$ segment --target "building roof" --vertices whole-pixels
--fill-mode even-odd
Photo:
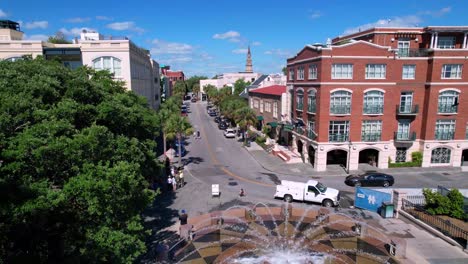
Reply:
[[[248,98],[248,94],[251,89],[253,89],[258,88],[258,87],[261,83],[262,82],[269,76],[267,75],[262,75],[258,78],[251,84],[244,89],[239,96],[243,97],[244,98]]]
[[[281,96],[282,94],[286,92],[286,86],[284,85],[275,85],[271,86],[254,89],[249,91],[249,93],[255,93],[264,94]]]
[[[167,77],[179,77],[184,76],[184,75],[183,71],[167,71],[166,74]]]

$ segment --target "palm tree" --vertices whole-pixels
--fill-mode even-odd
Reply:
[[[251,126],[256,124],[257,123],[257,119],[256,115],[254,111],[248,107],[244,107],[239,109],[234,112],[234,119],[235,121],[239,126],[241,128],[245,131]],[[244,143],[246,142],[247,138],[244,138]]]
[[[169,131],[168,130],[167,120],[169,120],[171,116],[176,115],[180,115],[180,105],[178,102],[177,98],[171,97],[163,103],[160,110],[158,112],[158,116],[160,120],[162,135],[163,133],[163,145],[164,151],[163,149],[165,159],[167,158],[166,154],[167,146],[167,135]]]
[[[171,116],[170,116],[166,123],[167,127],[167,132],[168,138],[176,138],[179,143],[178,146],[178,150],[179,156],[178,165],[181,166],[182,152],[182,138],[193,133],[193,129],[191,124],[190,123],[187,118],[179,115],[173,115]]]

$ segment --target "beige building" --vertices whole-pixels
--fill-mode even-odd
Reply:
[[[59,57],[65,66],[73,69],[83,65],[87,65],[96,69],[108,70],[114,74],[114,78],[125,82],[126,88],[133,91],[137,94],[146,98],[148,102],[148,106],[154,109],[158,109],[160,104],[160,87],[159,64],[152,59],[148,50],[139,47],[125,37],[106,37],[96,32],[82,32],[80,38],[73,41],[73,44],[55,44],[41,41],[23,40],[23,34],[20,30],[18,23],[10,21],[0,21],[0,59],[15,60],[19,59],[25,55],[30,55],[34,58],[40,55],[48,59]]]

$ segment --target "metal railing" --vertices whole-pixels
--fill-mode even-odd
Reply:
[[[305,131],[306,130],[302,127],[298,126],[294,128],[294,132],[295,131],[299,134],[303,135]]]
[[[397,114],[402,115],[414,115],[418,113],[419,111],[419,105],[413,105],[404,104],[400,105],[397,105],[396,108]]]
[[[310,113],[315,113],[316,111],[316,104],[312,104],[308,105],[308,107],[307,111]]]
[[[438,140],[453,140],[454,138],[454,132],[442,132],[436,131],[435,134],[435,139]]]
[[[438,113],[457,113],[458,108],[457,105],[449,104],[440,104],[439,102],[438,107]]]
[[[364,134],[363,132],[361,139],[362,141],[366,141],[371,142],[380,141],[381,139],[381,133],[366,133]]]
[[[314,131],[310,130],[308,130],[307,133],[307,137],[310,139],[315,140],[317,137],[316,133]]]
[[[394,132],[394,140],[397,141],[414,141],[416,138],[416,132]]]
[[[329,134],[329,142],[344,142],[348,141],[349,137],[349,134]]]
[[[330,113],[333,114],[350,114],[351,109],[351,105],[331,105],[330,108]]]
[[[364,105],[363,109],[363,113],[366,114],[382,114],[383,112],[383,106],[382,104],[378,104],[376,105]]]
[[[430,52],[430,50],[428,49],[409,49],[401,48],[397,50],[399,58],[400,57],[428,57]]]
[[[465,249],[468,239],[468,231],[465,230],[453,224],[448,220],[442,218],[438,216],[429,214],[422,205],[417,205],[413,203],[406,199],[402,199],[402,209],[406,212],[430,226],[438,230],[443,233],[443,234],[452,238],[462,245]]]

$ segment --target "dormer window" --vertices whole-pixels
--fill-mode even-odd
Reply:
[[[454,49],[455,47],[455,37],[451,36],[439,36],[438,39],[437,48],[442,49]]]

